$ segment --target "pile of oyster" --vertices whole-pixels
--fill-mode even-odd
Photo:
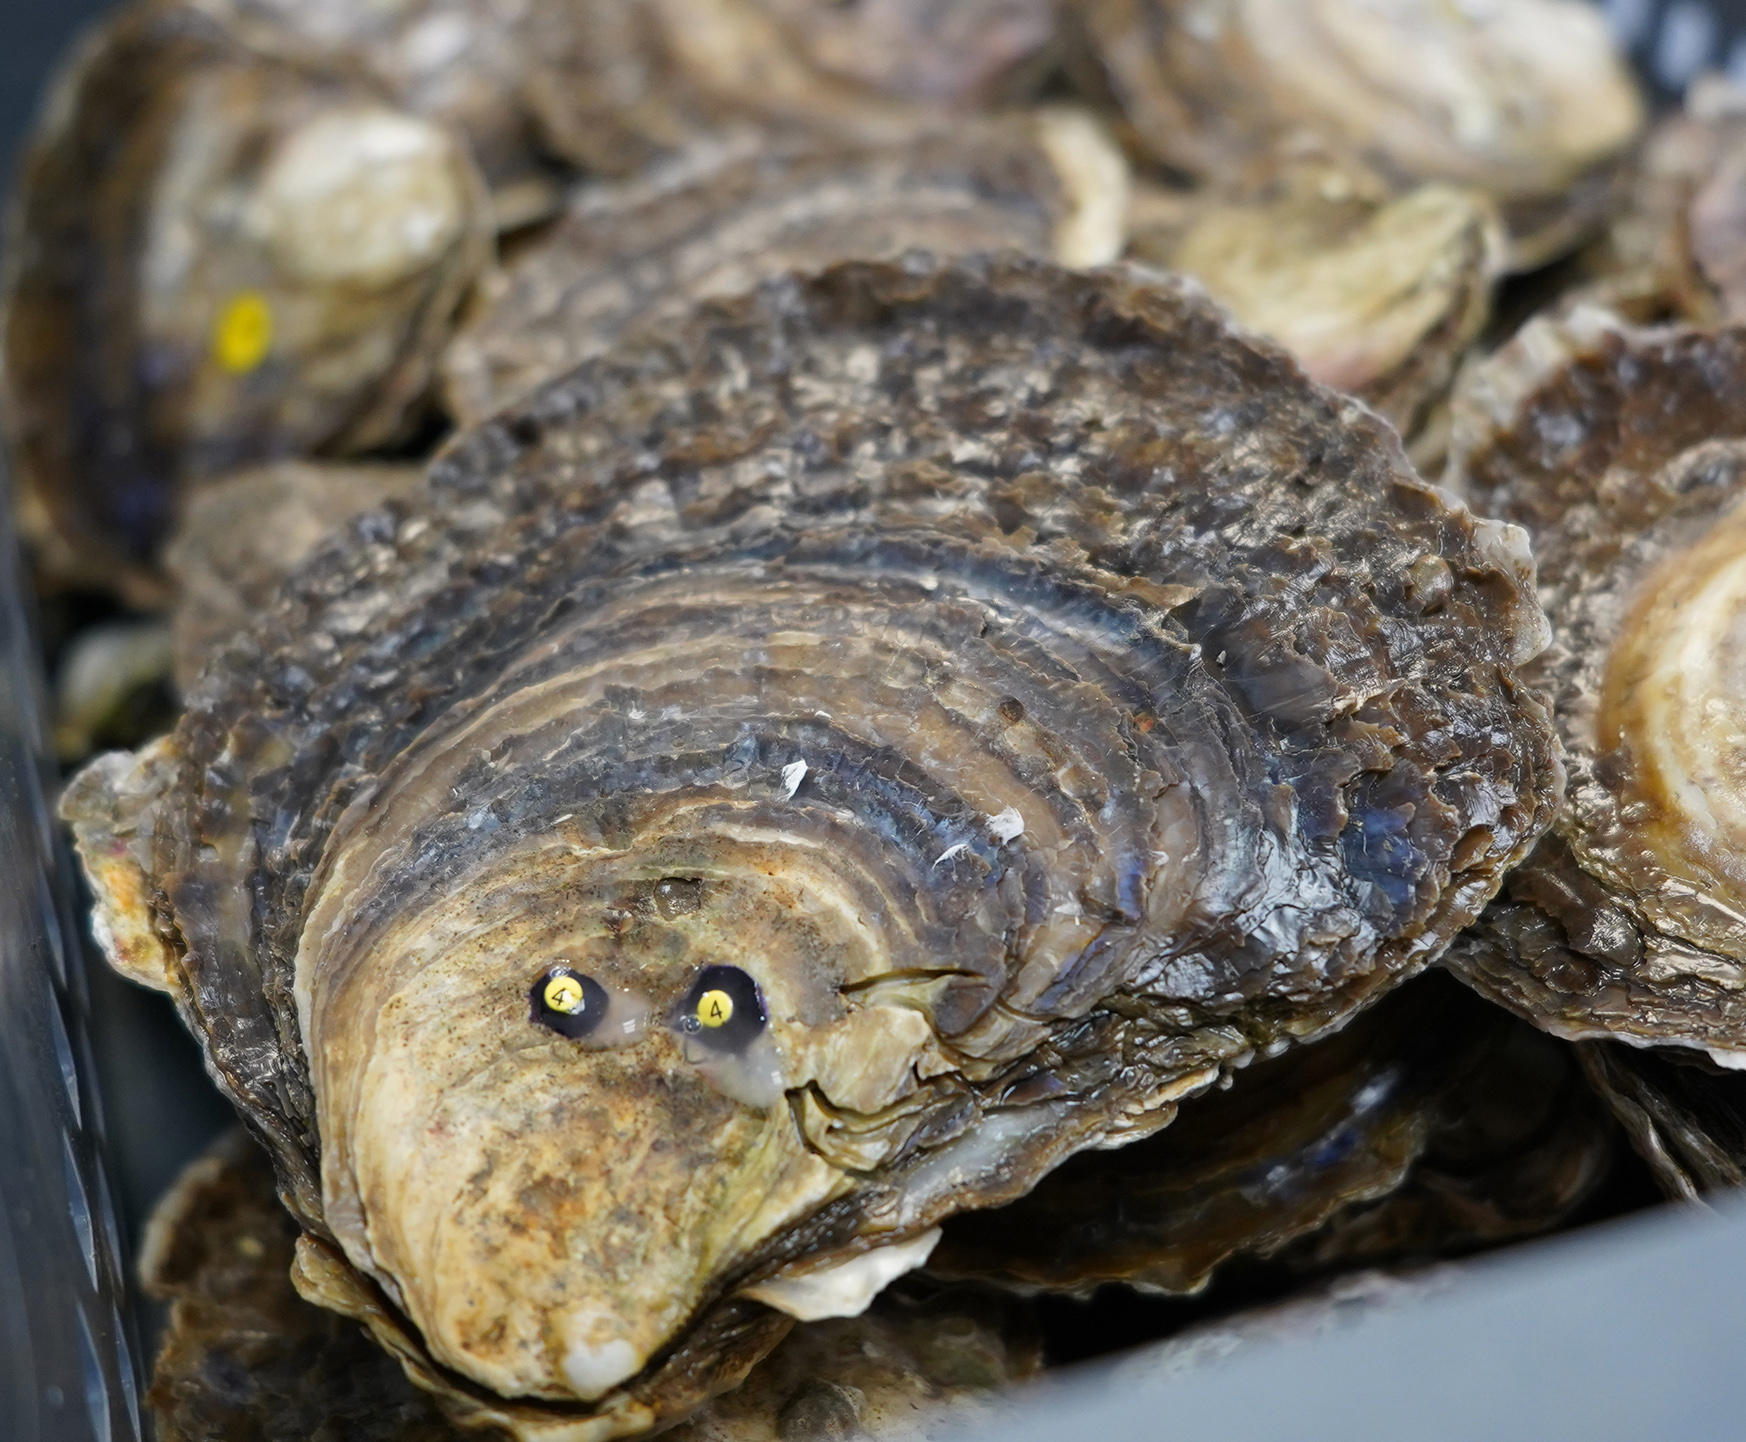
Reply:
[[[47,609],[114,598],[61,652],[58,737],[79,770],[64,796],[111,964],[171,997],[243,1123],[164,1198],[143,1245],[144,1284],[173,1305],[150,1396],[164,1437],[601,1441],[675,1427],[698,1440],[838,1438],[1000,1413],[1005,1386],[1086,1351],[1176,1336],[1131,1366],[1158,1372],[1325,1308],[1417,1294],[1449,1259],[1746,1175],[1746,99],[1711,79],[1654,125],[1596,10],[1572,0],[1462,6],[1399,0],[135,0],[87,38],[50,94],[13,203],[4,274],[4,418],[20,513]]]

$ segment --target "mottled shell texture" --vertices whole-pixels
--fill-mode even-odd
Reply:
[[[792,1316],[843,1310],[925,1256],[943,1217],[1015,1198],[1070,1153],[1145,1137],[1222,1073],[1330,1030],[1440,953],[1547,825],[1560,780],[1548,714],[1515,670],[1544,637],[1517,532],[1472,517],[1412,474],[1389,427],[1235,331],[1191,285],[1146,272],[916,258],[785,279],[629,340],[457,440],[436,463],[425,502],[368,516],[302,569],[278,609],[213,664],[166,744],[89,770],[68,799],[116,958],[176,993],[225,1085],[277,1154],[287,1195],[309,1229],[308,1288],[357,1313],[472,1414],[589,1438],[647,1428],[732,1383]]]

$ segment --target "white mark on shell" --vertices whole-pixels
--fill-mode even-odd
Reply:
[[[990,820],[988,827],[990,835],[998,842],[1003,844],[1010,842],[1022,834],[1025,829],[1024,819],[1016,808],[1009,807]]]
[[[782,767],[781,773],[783,782],[785,799],[793,799],[808,773],[808,763],[803,760],[797,760]]]

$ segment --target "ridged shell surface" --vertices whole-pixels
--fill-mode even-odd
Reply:
[[[1537,320],[1472,376],[1457,404],[1454,466],[1473,503],[1531,531],[1554,642],[1528,672],[1551,693],[1570,768],[1570,800],[1550,835],[1451,959],[1480,992],[1564,1037],[1697,1047],[1730,1068],[1746,1067],[1746,869],[1746,741],[1743,737],[1740,619],[1746,604],[1746,333],[1738,327],[1633,329],[1606,312],[1583,307],[1565,321]]]
[[[1145,1137],[1225,1071],[1330,1030],[1437,956],[1547,825],[1561,782],[1548,715],[1515,669],[1544,636],[1516,534],[1474,518],[1413,475],[1387,425],[1235,330],[1191,285],[1130,268],[1078,274],[1019,259],[945,265],[916,257],[785,279],[633,338],[457,440],[435,465],[424,502],[369,515],[299,572],[278,609],[214,663],[169,742],[89,770],[68,800],[116,959],[177,994],[221,1079],[274,1151],[309,1238],[309,1288],[356,1312],[463,1412],[535,1435],[605,1437],[671,1419],[736,1378],[792,1315],[843,1305],[924,1256],[941,1218],[1014,1198],[1073,1151]]]

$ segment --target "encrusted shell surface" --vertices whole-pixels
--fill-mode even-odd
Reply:
[[[1436,180],[1483,189],[1503,206],[1512,239],[1512,264],[1525,270],[1558,255],[1601,219],[1614,189],[1614,165],[1643,125],[1644,105],[1596,7],[1573,0],[1514,0],[1508,5],[1464,6],[1433,0],[1388,0],[1360,5],[1307,0],[1075,0],[1070,8],[1097,64],[1097,79],[1116,99],[1141,145],[1158,160],[1197,177],[1226,179],[1271,150],[1292,148],[1306,135],[1366,163],[1402,187]]]
[[[1551,834],[1452,958],[1452,965],[1483,993],[1562,1036],[1697,1047],[1729,1066],[1746,1066],[1746,822],[1746,742],[1742,741],[1741,558],[1746,548],[1746,330],[1632,329],[1605,312],[1581,308],[1565,321],[1536,320],[1471,378],[1457,404],[1454,473],[1473,504],[1530,530],[1554,641],[1528,671],[1552,696],[1570,772],[1569,801]]]
[[[951,133],[905,145],[860,149],[779,147],[752,131],[693,147],[631,183],[585,187],[550,233],[512,255],[446,353],[443,372],[451,408],[466,424],[478,420],[609,346],[639,324],[680,313],[705,296],[737,294],[790,269],[813,270],[843,259],[893,259],[912,248],[944,256],[1010,249],[1076,266],[1115,260],[1125,241],[1127,169],[1119,150],[1087,113],[1061,108],[1000,122],[968,122]]]
[[[125,10],[90,36],[60,80],[23,162],[11,218],[4,300],[5,418],[24,499],[24,516],[50,570],[148,602],[162,596],[154,559],[187,485],[255,460],[378,447],[414,426],[459,300],[488,257],[487,203],[465,146],[441,126],[400,110],[362,78],[258,51],[194,5],[157,0]]]
[[[286,1196],[309,1232],[299,1252],[304,1293],[359,1315],[456,1414],[537,1436],[595,1438],[657,1426],[735,1382],[796,1315],[849,1307],[925,1254],[943,1217],[1015,1198],[1072,1152],[1138,1140],[1251,1054],[1325,1034],[1436,957],[1547,825],[1560,785],[1548,715],[1515,671],[1544,635],[1517,538],[1419,481],[1387,425],[1237,333],[1192,286],[1123,268],[1078,275],[1041,262],[908,260],[785,279],[637,336],[456,440],[413,511],[374,513],[300,571],[275,611],[210,667],[172,739],[88,769],[67,795],[111,957],[176,997],[220,1080],[276,1155]],[[528,1012],[557,963],[595,986],[604,1029],[577,1043]],[[711,1044],[690,1021],[734,994],[745,1025]]]
[[[846,7],[809,0],[530,0],[527,93],[549,146],[576,163],[601,174],[627,175],[662,152],[694,142],[728,125],[748,123],[779,133],[862,143],[889,142],[952,123],[1010,90],[1027,90],[1041,68],[1030,64],[1048,50],[1056,28],[1052,0],[868,0]]]
[[[1186,1101],[1171,1128],[1119,1151],[1081,1153],[1050,1174],[1025,1198],[991,1213],[969,1213],[950,1221],[928,1267],[935,1274],[1084,1296],[1108,1281],[1166,1293],[1196,1292],[1233,1256],[1276,1257],[1318,1268],[1445,1253],[1549,1228],[1590,1193],[1610,1158],[1609,1133],[1568,1049],[1468,995],[1454,982],[1433,974],[1390,996],[1333,1037],[1238,1072],[1231,1089]]]
[[[170,1310],[147,1397],[161,1442],[307,1442],[311,1437],[357,1442],[456,1442],[463,1436],[381,1350],[347,1320],[301,1299],[291,1284],[298,1227],[278,1201],[268,1157],[241,1133],[233,1131],[187,1169],[150,1218],[140,1267],[145,1287]],[[961,1288],[884,1298],[865,1316],[797,1327],[746,1382],[667,1434],[675,1442],[802,1442],[835,1437],[914,1433],[985,1418],[999,1405],[990,1394],[1036,1373],[1041,1361],[1035,1329],[1022,1304]]]

